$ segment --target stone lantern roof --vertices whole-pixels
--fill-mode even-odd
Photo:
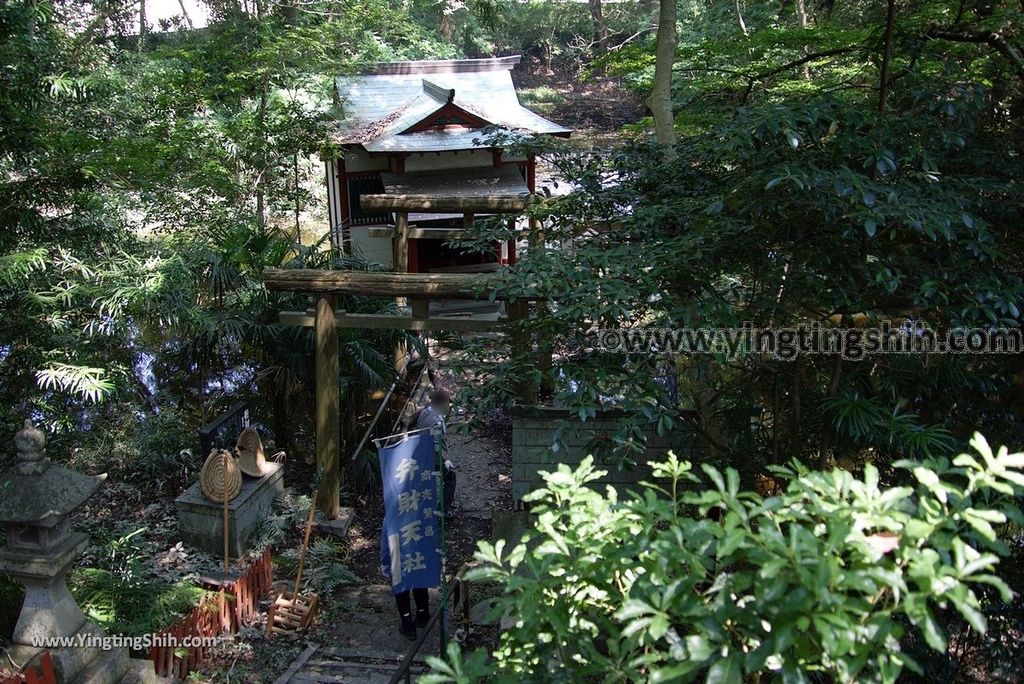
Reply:
[[[45,435],[33,425],[32,420],[26,420],[23,428],[15,437],[18,464],[0,480],[0,523],[53,527],[92,496],[102,484],[103,478],[81,474],[50,462],[45,455]]]

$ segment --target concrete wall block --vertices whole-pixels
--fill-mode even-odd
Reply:
[[[557,421],[575,418],[567,411],[544,409],[545,417],[533,415],[513,415],[513,497],[517,501],[541,484],[539,470],[553,471],[557,463],[564,463],[575,468],[587,454],[595,451],[592,443],[598,435],[612,435],[618,430],[618,422],[612,417],[605,417],[563,428],[561,435],[564,447],[557,452],[551,452],[549,447]],[[654,480],[646,463],[666,460],[670,449],[681,459],[698,462],[706,458],[707,449],[693,430],[684,427],[667,436],[657,436],[652,429],[647,434],[647,446],[642,454],[636,456],[637,466],[632,469],[620,469],[617,462],[609,462],[599,456],[595,456],[595,467],[609,471],[607,475],[593,485],[595,489],[603,492],[605,484],[611,484],[619,491],[638,491],[637,482]]]
[[[228,528],[229,554],[233,557],[239,557],[248,549],[253,536],[269,513],[275,499],[284,492],[284,470],[282,464],[268,463],[269,472],[260,479],[244,477],[242,489],[237,497],[228,503]],[[209,553],[219,556],[223,554],[223,504],[208,501],[204,496],[197,482],[175,501],[181,538],[186,543]]]

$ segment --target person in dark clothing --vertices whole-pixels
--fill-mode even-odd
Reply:
[[[400,618],[400,634],[410,640],[415,640],[417,635],[417,627],[424,627],[430,618],[428,588],[414,587],[394,594],[397,608]],[[391,584],[392,580],[392,560],[389,549],[383,539],[384,530],[382,531],[381,573]],[[415,617],[413,614],[412,606],[414,600],[416,607]]]
[[[451,397],[445,390],[436,390],[431,394],[430,403],[417,413],[413,428],[418,430],[423,429],[439,428],[443,461],[442,472],[443,476],[444,514],[448,518],[454,516],[454,500],[456,488],[456,468],[450,459],[445,440],[446,434],[446,427],[445,418],[451,410]]]
[[[415,430],[431,430],[439,441],[440,462],[437,469],[442,473],[443,489],[443,516],[448,517],[451,513],[453,504],[455,487],[455,470],[447,455],[446,445],[444,439],[446,427],[444,420],[450,409],[450,396],[441,389],[431,393],[430,403],[414,415],[409,428]],[[396,605],[400,616],[400,624],[399,633],[410,640],[415,640],[417,635],[417,627],[425,627],[430,618],[429,595],[427,588],[413,588],[395,594]],[[384,576],[391,578],[390,559],[382,538],[382,548],[381,569]],[[413,600],[416,606],[415,617],[412,610]]]
[[[415,640],[417,633],[417,627],[424,627],[429,619],[429,594],[427,588],[416,588],[395,594],[396,603],[401,618],[399,632],[409,640]],[[410,593],[415,602],[416,608],[415,618],[413,617]]]

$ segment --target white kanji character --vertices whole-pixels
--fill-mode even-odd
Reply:
[[[425,490],[420,490],[420,494],[423,499],[428,501],[433,499],[433,491],[429,489],[423,489]]]
[[[399,484],[403,484],[407,480],[411,480],[413,477],[416,471],[420,469],[418,463],[413,459],[403,457],[396,467],[395,478]]]
[[[434,527],[429,525],[424,528],[424,536],[425,536],[429,537],[434,535]]]
[[[400,530],[402,540],[401,543],[403,546],[409,543],[418,541],[423,538],[420,532],[421,521],[417,520],[409,523],[401,527]]]
[[[429,482],[432,476],[432,472],[428,470],[424,470],[421,474],[421,482]]]
[[[420,497],[420,493],[417,489],[409,492],[403,492],[399,494],[398,508],[400,514],[419,510]]]
[[[433,508],[424,508],[421,513],[421,517],[425,519],[430,519],[435,516],[435,512]]]
[[[424,555],[420,552],[416,552],[415,554],[406,554],[402,561],[402,570],[403,574],[410,573],[417,570],[422,570],[426,568]]]

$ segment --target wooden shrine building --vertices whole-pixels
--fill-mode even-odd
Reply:
[[[478,332],[501,330],[505,319],[487,316],[455,317],[431,312],[430,302],[486,300],[487,273],[515,260],[516,240],[494,245],[492,254],[461,255],[443,245],[480,216],[499,214],[517,217],[533,199],[536,188],[536,166],[533,157],[513,158],[487,139],[500,131],[511,137],[545,135],[568,136],[570,131],[521,106],[510,74],[520,56],[487,59],[374,63],[356,75],[339,77],[336,83],[343,119],[335,139],[341,151],[338,159],[326,161],[330,228],[334,246],[387,266],[389,273],[374,272],[265,269],[262,279],[270,290],[308,293],[316,299],[313,310],[279,313],[282,324],[314,327],[316,340],[316,457],[323,474],[317,504],[329,519],[339,516],[339,353],[337,327]],[[394,297],[399,308],[394,314],[358,314],[336,309],[338,295]],[[507,311],[511,319],[523,315],[523,300]],[[396,351],[396,369],[404,368],[404,355]]]
[[[536,164],[532,157],[514,158],[487,140],[496,132],[529,136],[540,135],[569,136],[569,130],[520,105],[510,71],[520,62],[520,56],[485,59],[394,62],[369,65],[356,75],[338,77],[336,84],[343,120],[334,140],[341,146],[340,158],[326,162],[330,226],[334,244],[401,273],[483,272],[515,260],[516,241],[495,245],[493,255],[459,254],[443,244],[481,215],[521,212],[536,189]]]

